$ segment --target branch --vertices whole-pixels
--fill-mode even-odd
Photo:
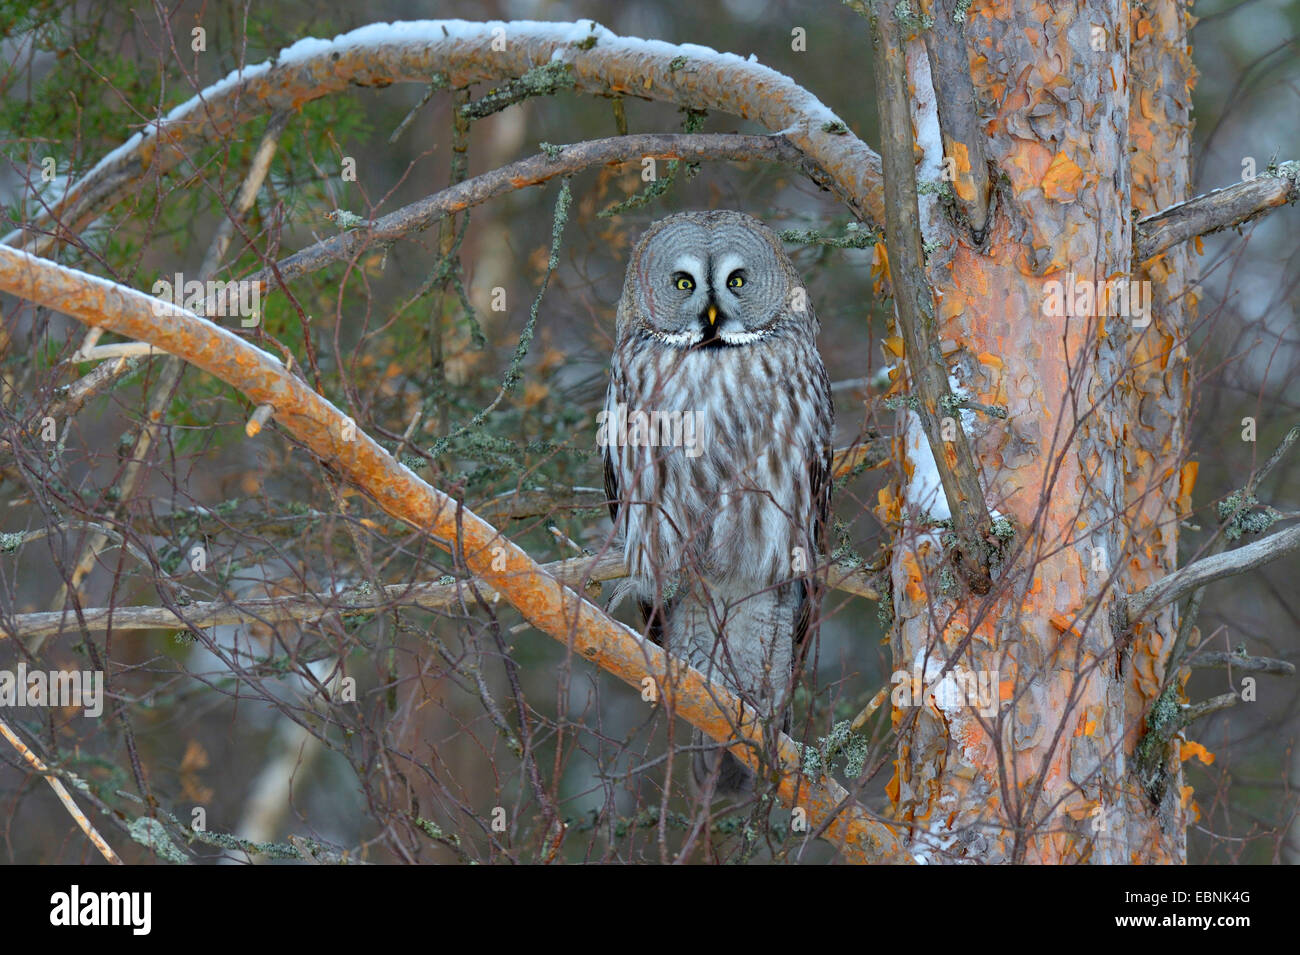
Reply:
[[[1210,557],[1216,556],[1224,550],[1228,537],[1237,538],[1241,534],[1243,516],[1249,513],[1256,503],[1254,492],[1259,483],[1264,480],[1300,436],[1300,424],[1291,428],[1267,460],[1250,474],[1244,487],[1219,503],[1220,523],[1207,545],[1210,550]],[[1166,664],[1163,692],[1174,678],[1198,616],[1205,590],[1197,587],[1186,605]],[[1236,500],[1229,513],[1223,514],[1224,507]]]
[[[179,614],[167,607],[146,606],[83,608],[79,618],[68,611],[17,614],[12,617],[13,632],[24,638],[62,634],[70,626],[91,631],[110,629],[115,633],[181,627],[197,630],[215,626],[316,620],[332,613],[342,618],[368,615],[395,606],[410,606],[433,611],[459,606],[472,585],[491,603],[500,597],[488,582],[475,577],[468,581],[417,582],[386,585],[377,596],[372,591],[311,593],[264,598],[243,599],[237,604],[226,601],[205,601],[183,605]],[[564,559],[540,565],[542,570],[572,588],[625,578],[629,573],[620,552],[601,556]],[[865,572],[847,563],[837,563],[828,569],[826,586],[877,601],[880,595]]]
[[[52,774],[42,760],[32,752],[4,721],[0,719],[0,733],[18,752],[33,770],[44,777],[75,822],[108,863],[122,866],[122,861],[86,816],[79,808],[62,782]]]
[[[1131,624],[1179,599],[1187,593],[1207,584],[1225,577],[1247,572],[1300,549],[1300,525],[1297,525],[1248,545],[1208,557],[1180,569],[1125,599],[1127,622]]]
[[[111,626],[114,632],[180,627],[202,629],[214,626],[315,620],[332,613],[344,618],[371,614],[397,604],[438,611],[459,604],[471,581],[442,581],[387,585],[380,594],[317,593],[241,600],[237,605],[226,601],[197,602],[180,607],[181,615],[164,606],[85,608],[81,620],[66,612],[21,613],[13,618],[16,632],[24,637],[59,634],[70,624],[96,631]],[[540,566],[542,570],[571,587],[627,576],[621,553],[597,558],[560,560]],[[497,592],[483,580],[472,581],[490,602]]]
[[[1191,199],[1139,220],[1135,242],[1135,261],[1145,261],[1189,239],[1243,224],[1287,203],[1292,203],[1300,199],[1300,162],[1292,161],[1280,165],[1253,178]]]
[[[980,484],[978,466],[964,429],[958,427],[954,441],[944,441],[940,429],[941,409],[955,406],[936,335],[932,290],[926,276],[917,195],[909,86],[901,32],[892,12],[873,6],[866,12],[872,26],[876,82],[882,130],[882,148],[886,189],[885,227],[898,324],[905,343],[905,359],[920,406],[918,410],[959,540],[959,565],[972,591],[987,594],[992,584],[983,558],[983,541],[991,520]]]
[[[1250,657],[1243,653],[1222,651],[1196,653],[1186,661],[1186,665],[1192,668],[1225,668],[1247,672],[1256,672],[1284,676],[1294,676],[1296,672],[1295,665],[1287,661],[1264,657]]]
[[[659,682],[671,711],[715,740],[729,743],[730,750],[747,765],[761,772],[765,733],[756,711],[724,688],[621,625],[552,576],[515,543],[396,461],[306,382],[290,374],[282,363],[206,319],[137,291],[0,246],[0,289],[35,304],[159,347],[220,378],[257,404],[273,404],[277,422],[312,452],[367,493],[381,509],[425,533],[447,550],[458,540],[458,560],[508,599],[532,625],[572,648],[575,653],[638,689],[647,675]],[[778,793],[787,804],[805,809],[809,818],[852,862],[893,861],[902,857],[899,840],[891,828],[849,801],[849,794],[832,779],[809,780],[800,772],[801,747],[782,734],[777,741]]]
[[[440,220],[509,192],[541,184],[560,176],[566,176],[596,165],[638,161],[643,158],[703,160],[709,159],[798,163],[804,158],[785,137],[717,134],[648,134],[589,141],[547,151],[479,175],[410,204],[365,226],[322,240],[248,277],[247,282],[258,282],[264,292],[274,287],[276,280],[287,283],[338,261],[351,260],[363,250],[395,241],[414,232],[422,231]]]
[[[959,4],[954,0],[934,0],[928,5],[935,15],[932,27],[922,31],[933,83],[945,158],[953,160],[956,176],[952,183],[955,201],[976,243],[982,243],[990,226],[990,199],[992,192],[982,130],[975,101],[963,20],[954,15]]]
[[[125,195],[149,172],[165,173],[198,154],[201,145],[230,136],[241,124],[266,113],[300,109],[305,103],[355,87],[386,87],[399,81],[429,85],[431,77],[442,77],[453,89],[477,82],[500,83],[556,61],[568,64],[577,92],[606,96],[630,96],[738,115],[782,134],[815,164],[818,182],[832,189],[860,219],[875,227],[883,222],[881,160],[823,103],[784,74],[734,55],[716,53],[706,48],[620,37],[590,21],[555,23],[523,21],[470,23],[454,20],[369,25],[330,41],[305,39],[279,54],[277,61],[242,68],[134,135],[77,182],[47,214],[5,237],[4,243],[39,253],[48,250],[64,230],[75,232]]]

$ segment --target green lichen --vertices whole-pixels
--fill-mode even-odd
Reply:
[[[189,864],[189,859],[172,841],[164,825],[156,819],[149,817],[139,817],[127,825],[128,833],[134,841],[152,850],[160,859],[175,864]]]
[[[822,772],[822,761],[821,754],[816,747],[804,745],[801,763],[801,771],[803,775],[811,779],[820,779]]]
[[[879,240],[879,236],[869,229],[863,228],[856,222],[851,222],[846,225],[844,234],[838,235],[830,235],[817,230],[803,230],[791,229],[783,230],[778,234],[782,241],[844,249],[850,248],[863,249],[873,247]]]
[[[946,393],[940,397],[938,402],[941,410],[947,415],[951,416],[964,407],[969,397],[959,391]]]
[[[530,69],[518,78],[509,81],[498,88],[491,89],[482,97],[459,108],[462,118],[473,120],[484,118],[531,97],[551,95],[575,88],[576,82],[570,64],[562,61],[552,61]],[[590,49],[581,45],[589,41],[592,47],[597,39],[593,36],[578,42],[579,48]]]
[[[884,406],[890,410],[899,410],[903,408],[908,408],[912,410],[920,411],[922,406],[919,396],[909,394],[901,395],[891,396],[884,399]]]
[[[820,127],[821,131],[833,135],[847,135],[850,129],[842,122],[837,120],[823,123]]]
[[[938,579],[938,585],[941,594],[948,596],[956,595],[959,591],[957,581],[949,566],[945,565],[940,571]]]
[[[1162,799],[1167,785],[1165,766],[1169,743],[1181,726],[1181,708],[1177,700],[1177,683],[1171,683],[1153,703],[1145,721],[1148,730],[1139,741],[1135,751],[1137,770],[1140,780],[1149,798],[1158,805]]]
[[[947,201],[955,202],[956,198],[950,181],[943,180],[934,181],[918,181],[917,186],[918,195],[935,195]]]
[[[895,16],[900,24],[913,31],[928,30],[933,26],[934,22],[932,16],[916,14],[912,9],[909,0],[899,0],[894,9]]]
[[[432,839],[449,842],[454,845],[460,845],[460,840],[458,835],[445,833],[441,828],[431,821],[417,815],[414,820],[416,826],[428,836]]]
[[[341,229],[348,230],[365,225],[367,221],[364,217],[343,209],[329,210],[324,214],[325,218],[333,223]]]
[[[1015,528],[1013,522],[1004,516],[999,515],[992,520],[991,527],[992,534],[999,540],[1005,543],[1013,538],[1015,534]]]
[[[1280,516],[1275,510],[1266,506],[1260,510],[1254,510],[1260,504],[1255,496],[1240,490],[1234,492],[1217,504],[1218,520],[1229,522],[1224,532],[1227,539],[1234,542],[1245,533],[1258,534],[1268,530]]]
[[[851,732],[851,721],[847,719],[834,723],[829,734],[819,738],[815,746],[804,745],[802,754],[801,767],[803,774],[812,779],[817,779],[832,768],[838,757],[844,757],[844,772],[851,778],[857,778],[862,773],[869,750],[869,738],[864,734]]]
[[[850,779],[857,779],[862,775],[870,749],[869,740],[865,734],[858,733],[851,736],[844,749],[844,773]]]

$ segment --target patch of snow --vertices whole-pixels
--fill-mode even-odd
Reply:
[[[905,452],[908,461],[912,466],[912,474],[908,482],[905,493],[905,501],[915,506],[935,520],[950,519],[952,515],[943,491],[942,483],[935,459],[932,453],[919,415],[914,411],[908,410],[904,440]]]

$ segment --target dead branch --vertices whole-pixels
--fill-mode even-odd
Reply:
[[[1135,240],[1135,259],[1141,263],[1184,241],[1246,223],[1276,208],[1300,200],[1300,161],[1291,161],[1280,165],[1253,178],[1191,199],[1139,220]]]
[[[1213,581],[1252,570],[1300,549],[1300,524],[1245,546],[1204,558],[1178,570],[1125,599],[1127,622],[1131,624],[1179,599],[1186,594]]]
[[[46,765],[13,731],[4,721],[0,719],[0,734],[11,744],[34,771],[44,777],[75,822],[108,863],[116,865],[123,865],[120,858],[76,804],[71,795],[61,781],[50,771]]]
[[[983,557],[984,539],[991,520],[980,483],[978,466],[964,429],[958,427],[954,441],[943,441],[940,422],[955,401],[936,337],[932,290],[927,279],[918,205],[910,98],[903,40],[893,13],[872,6],[866,11],[872,27],[877,92],[882,126],[882,151],[886,184],[885,223],[897,321],[905,343],[905,358],[914,393],[920,400],[918,411],[960,542],[960,566],[969,585],[975,593],[988,593],[992,582]]]
[[[644,158],[700,160],[713,159],[740,161],[753,160],[798,163],[803,156],[782,136],[749,136],[718,134],[648,134],[588,141],[545,152],[471,178],[410,204],[366,225],[321,241],[283,259],[271,267],[251,275],[246,281],[259,283],[264,291],[275,288],[277,281],[287,283],[339,261],[349,261],[365,249],[385,245],[425,229],[441,219],[507,193],[539,184],[598,165],[640,160]]]
[[[1286,676],[1294,676],[1296,672],[1295,665],[1287,661],[1264,657],[1252,657],[1241,653],[1225,651],[1200,652],[1187,659],[1186,665],[1192,668],[1221,668]]]
[[[67,611],[17,614],[11,618],[14,634],[23,639],[61,634],[68,628],[119,632],[186,627],[196,630],[223,625],[314,621],[331,614],[342,618],[368,615],[400,605],[435,611],[460,606],[471,584],[491,603],[500,597],[488,582],[477,578],[467,581],[414,582],[384,586],[377,595],[373,590],[360,590],[354,595],[347,593],[307,593],[266,598],[242,599],[237,603],[208,601],[185,604],[180,615],[168,607],[146,606],[83,608],[79,616]],[[621,552],[601,556],[564,559],[541,565],[541,569],[570,587],[583,587],[628,576]],[[838,563],[828,568],[827,587],[873,600],[881,599],[868,574],[848,564]]]

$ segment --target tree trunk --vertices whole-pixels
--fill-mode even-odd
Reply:
[[[1137,625],[1130,640],[1114,616],[1116,600],[1175,568],[1187,395],[1185,335],[1189,281],[1188,253],[1177,248],[1132,271],[1134,209],[1145,215],[1187,197],[1191,69],[1185,6],[1164,0],[1126,17],[1110,3],[1063,8],[1001,4],[972,10],[964,29],[984,154],[1002,176],[993,181],[991,228],[985,237],[929,194],[920,203],[938,341],[953,385],[985,405],[1007,407],[1007,420],[965,410],[923,409],[971,436],[988,509],[1011,520],[1015,535],[994,549],[994,587],[983,596],[966,589],[950,562],[952,534],[936,526],[934,467],[915,412],[906,411],[899,443],[908,476],[901,496],[883,495],[881,516],[903,527],[891,562],[895,623],[891,640],[896,668],[893,719],[901,740],[890,794],[900,818],[911,825],[919,859],[1036,862],[1183,862],[1184,798],[1176,755],[1155,754],[1165,773],[1145,782],[1134,769],[1145,720],[1165,678],[1162,666],[1177,629],[1173,607]],[[952,59],[931,59],[915,36],[906,47],[922,182],[942,180],[946,154],[958,206],[971,199],[971,150],[940,122]],[[1077,298],[1084,284],[1096,292],[1131,275],[1151,282],[1151,320],[1130,301],[1127,316]],[[938,40],[962,35],[938,2],[931,8]],[[980,707],[974,688],[994,686],[996,704]],[[933,696],[907,691],[937,685]]]

